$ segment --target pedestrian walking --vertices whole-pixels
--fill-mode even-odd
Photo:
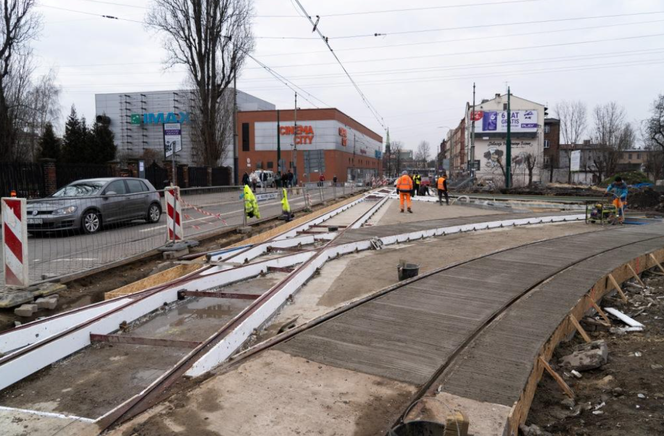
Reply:
[[[242,186],[249,185],[250,181],[249,176],[247,172],[244,172],[244,174],[242,178]]]
[[[250,177],[251,187],[252,191],[256,191],[258,180],[258,175],[255,173],[257,172],[253,172]]]
[[[325,178],[325,177],[322,173],[319,178],[319,182],[318,186],[322,187],[324,186]]]
[[[333,178],[333,183],[336,188],[337,184],[338,179],[336,175],[334,175]]]
[[[447,181],[445,173],[444,173],[438,178],[437,183],[437,189],[438,193],[439,203],[442,207],[442,198],[444,195],[446,202],[446,204],[449,205],[449,199],[447,187]]]
[[[412,205],[411,194],[413,191],[413,181],[408,175],[407,171],[403,171],[401,177],[398,179],[396,188],[400,196],[400,212],[404,214],[404,203],[408,204],[407,205],[407,209],[409,213],[413,213],[411,207]]]

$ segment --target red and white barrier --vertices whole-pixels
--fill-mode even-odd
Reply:
[[[184,239],[184,232],[182,224],[182,204],[179,187],[165,187],[165,201],[167,208],[167,241],[179,241]]]
[[[6,285],[24,287],[29,285],[28,258],[28,241],[26,205],[26,199],[12,198],[2,198],[2,221],[3,243],[3,251],[5,282]]]

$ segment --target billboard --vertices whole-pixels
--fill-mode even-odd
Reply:
[[[571,157],[570,170],[573,171],[580,171],[581,169],[581,150],[576,150],[571,152]]]
[[[475,129],[476,133],[507,133],[507,111],[476,111],[473,117],[475,120]],[[511,112],[511,131],[517,133],[536,133],[539,127],[538,120],[538,114],[537,110],[516,110]]]
[[[164,145],[165,157],[168,158],[172,156],[174,149],[176,154],[182,150],[182,129],[181,124],[177,123],[167,123],[163,124],[164,138]]]

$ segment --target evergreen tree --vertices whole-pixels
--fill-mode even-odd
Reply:
[[[85,119],[79,120],[75,107],[72,104],[71,112],[65,124],[65,133],[63,138],[62,151],[62,155],[63,161],[71,163],[86,163],[89,156],[87,144],[89,139]]]
[[[90,162],[103,164],[115,159],[117,149],[114,140],[114,135],[107,124],[96,122],[93,126],[92,130],[89,131],[88,137],[90,138],[88,142],[90,147]]]
[[[46,123],[44,131],[42,135],[39,140],[39,158],[48,158],[58,160],[60,159],[61,147],[61,140],[55,134],[52,123]]]

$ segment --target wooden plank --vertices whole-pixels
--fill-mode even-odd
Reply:
[[[594,299],[587,295],[586,296],[586,297],[589,301],[591,305],[596,311],[604,320],[609,326],[612,325],[610,320],[608,317],[595,301]]]
[[[574,400],[575,395],[571,388],[567,384],[560,375],[556,373],[544,359],[540,355],[539,361],[543,366],[546,371],[551,375],[567,396]]]
[[[191,273],[206,266],[203,264],[190,264],[188,265],[180,265],[150,276],[107,293],[103,296],[106,300],[122,296],[134,294],[149,288],[167,283],[177,279],[183,276]]]
[[[112,335],[92,334],[91,332],[90,337],[91,342],[96,343],[111,343],[137,345],[156,346],[163,347],[180,348],[193,349],[200,345],[201,342],[150,338],[128,336],[126,335]]]
[[[615,278],[612,274],[609,274],[608,277],[611,282],[620,295],[622,300],[625,302],[629,302],[626,296],[618,283]]]
[[[288,267],[268,267],[268,273],[270,272],[274,272],[291,273],[296,270],[294,269],[296,268]]]
[[[650,253],[650,257],[654,262],[659,269],[664,273],[664,268],[659,262],[654,255],[655,254]]]
[[[633,267],[628,263],[627,265],[629,269],[632,273],[635,279],[640,283],[643,288],[645,288],[647,287]]]
[[[570,321],[584,340],[588,343],[592,342],[591,338],[588,335],[574,315],[570,315],[569,317]]]
[[[258,299],[262,295],[258,294],[246,294],[234,293],[218,292],[196,291],[181,291],[177,293],[183,297],[215,298],[232,299],[250,300],[254,300]]]

